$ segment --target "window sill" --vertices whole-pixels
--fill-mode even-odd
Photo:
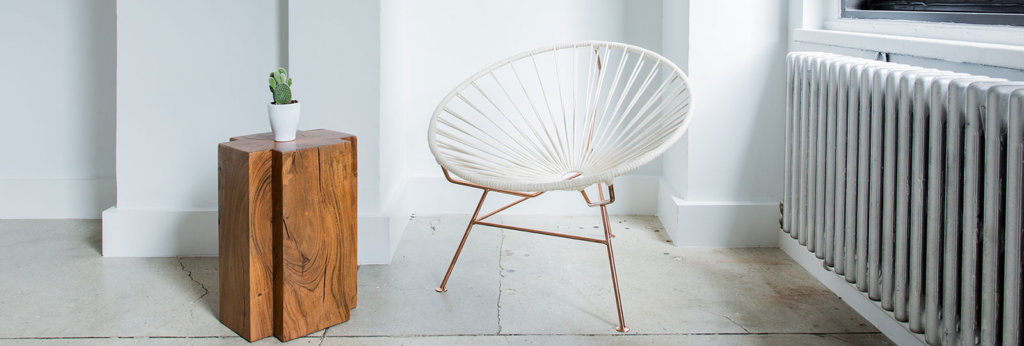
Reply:
[[[831,30],[803,29],[794,29],[793,36],[794,42],[865,50],[956,62],[1017,69],[1024,69],[1024,46],[1016,45],[927,38]]]

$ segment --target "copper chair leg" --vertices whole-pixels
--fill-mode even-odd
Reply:
[[[611,233],[611,228],[606,205],[600,205],[603,225],[605,232],[605,237],[609,260],[612,280],[616,302],[619,324],[616,328],[617,331],[622,332],[628,332],[629,328],[625,326],[617,276],[611,239],[613,236]]]
[[[615,237],[612,233],[607,209],[607,205],[615,201],[614,186],[607,185],[609,192],[607,200],[599,184],[598,193],[600,200],[592,201],[585,191],[580,191],[588,205],[592,207],[600,207],[604,232],[604,239],[582,237],[573,235],[549,232],[488,222],[483,222],[483,220],[525,200],[539,195],[543,192],[530,194],[501,190],[492,191],[523,197],[515,201],[483,216],[478,218],[487,195],[492,189],[469,183],[453,180],[445,170],[446,177],[454,183],[484,189],[481,197],[441,284],[435,291],[440,292],[446,292],[446,284],[473,227],[478,224],[488,226],[579,240],[605,244],[608,252],[609,261],[619,323],[615,330],[622,332],[628,332],[629,328],[625,326],[612,245],[611,238]]]
[[[471,218],[455,254],[441,284],[435,291],[440,292],[446,292],[446,284],[458,259],[462,249],[465,244],[472,227],[476,224],[478,215],[484,203],[484,202],[489,190],[485,188],[479,202]]]

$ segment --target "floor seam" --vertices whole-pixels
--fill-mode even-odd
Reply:
[[[199,301],[210,293],[209,289],[205,285],[198,281],[193,277],[193,271],[186,269],[183,261],[184,257],[178,257],[178,261],[182,271],[186,272],[189,279],[198,285],[203,289],[204,293],[199,296],[195,301]]]
[[[543,334],[531,333],[518,333],[497,335],[484,333],[470,334],[406,334],[384,335],[329,335],[325,332],[320,336],[321,340],[328,338],[385,338],[389,337],[398,338],[421,337],[459,337],[488,336],[512,337],[519,336],[574,336],[597,337],[605,336],[614,337],[659,336],[731,336],[754,335],[813,335],[824,336],[847,335],[881,335],[881,332],[750,332],[746,333],[734,332],[723,332],[717,333],[713,332],[673,333],[630,333],[626,334],[566,333]],[[52,340],[95,339],[221,339],[238,338],[238,336],[66,336],[62,337],[0,337],[0,340]],[[312,338],[317,337],[310,335],[299,338]]]

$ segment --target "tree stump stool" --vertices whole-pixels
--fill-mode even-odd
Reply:
[[[322,129],[299,132],[294,142],[275,142],[271,133],[235,137],[219,146],[219,252],[220,320],[246,340],[253,341],[272,335],[284,342],[347,321],[356,303],[357,193],[356,136]]]

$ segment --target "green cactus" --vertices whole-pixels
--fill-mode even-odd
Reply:
[[[269,84],[270,91],[272,92],[275,104],[289,104],[293,102],[290,88],[292,84],[292,79],[288,77],[286,70],[284,68],[280,68],[276,71],[270,73]]]

